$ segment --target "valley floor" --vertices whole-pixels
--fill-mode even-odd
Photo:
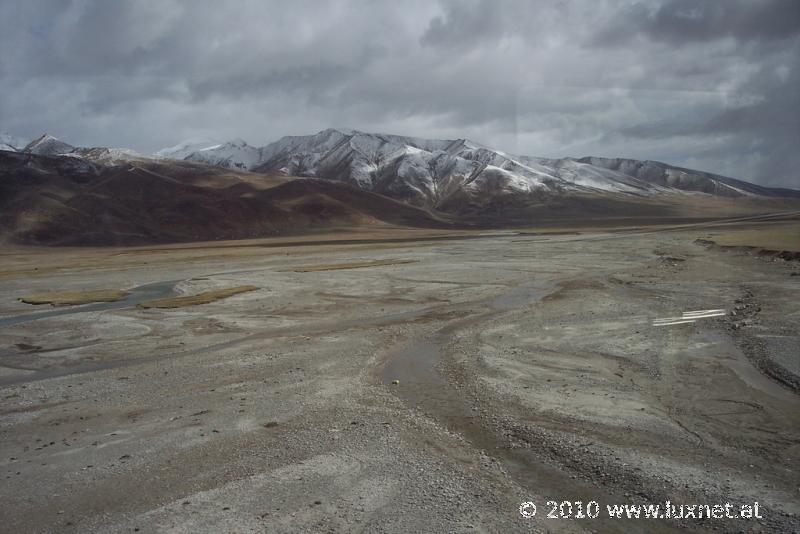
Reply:
[[[312,242],[255,241],[123,249],[5,249],[0,256],[0,530],[11,532],[415,532],[666,532],[678,529],[783,532],[800,530],[798,487],[800,459],[800,277],[799,262],[760,257],[744,244],[800,233],[800,221],[788,220],[657,228],[440,234],[434,231],[328,236]],[[762,519],[608,519],[605,505],[665,502],[692,504],[760,503]],[[66,291],[131,290],[130,300],[66,308],[35,307],[16,300],[27,295]],[[169,296],[173,285],[181,295],[252,286],[259,288],[195,306],[144,309],[131,304]],[[597,501],[601,512],[597,519],[548,519],[547,501]],[[519,506],[529,500],[539,507],[535,518],[521,518]],[[741,247],[712,246],[715,238]],[[48,314],[31,322],[28,313]]]

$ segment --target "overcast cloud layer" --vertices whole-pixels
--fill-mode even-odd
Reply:
[[[188,138],[241,138],[260,146],[285,135],[306,134],[333,126],[435,138],[466,137],[512,153],[552,157],[594,155],[659,160],[767,184],[800,188],[800,0],[508,1],[302,1],[136,0],[0,0],[0,130],[30,138],[46,131],[73,144],[124,146],[148,153]]]

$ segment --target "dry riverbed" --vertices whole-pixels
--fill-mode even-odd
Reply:
[[[794,383],[800,371],[800,264],[701,245],[715,231],[689,227],[679,230],[510,234],[376,243],[325,243],[238,247],[234,244],[143,250],[7,250],[0,281],[0,515],[8,532],[351,532],[514,532],[665,532],[677,529],[785,532],[799,529],[800,401]],[[722,521],[546,519],[548,499],[618,504],[666,501],[689,503],[761,502],[763,519]],[[17,300],[25,295],[115,287],[141,299],[57,309],[56,315]],[[136,307],[138,302],[222,293],[226,297],[168,309]],[[524,520],[517,510],[524,500],[540,505],[537,517]]]

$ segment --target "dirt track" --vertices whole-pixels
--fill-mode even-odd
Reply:
[[[477,239],[288,247],[222,247],[218,250],[82,251],[24,251],[8,256],[8,271],[0,274],[0,313],[6,317],[37,311],[15,299],[28,293],[136,286],[179,278],[178,291],[189,294],[242,284],[262,288],[210,304],[170,310],[110,309],[56,316],[0,327],[0,507],[8,531],[280,531],[492,532],[519,530],[649,532],[687,528],[779,532],[800,529],[797,487],[800,455],[800,396],[758,370],[759,357],[790,374],[798,372],[800,300],[800,265],[699,246],[694,240],[713,238],[714,229],[690,228],[668,232],[489,236]],[[659,502],[714,503],[760,501],[765,519],[705,522],[665,520],[555,520],[542,517],[550,499],[601,503]],[[529,499],[541,505],[536,519],[521,519],[518,506]],[[720,309],[726,314],[680,322],[686,312]],[[305,270],[314,265],[338,265],[336,270]]]

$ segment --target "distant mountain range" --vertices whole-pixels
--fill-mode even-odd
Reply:
[[[314,135],[285,137],[262,148],[241,141],[191,140],[147,156],[124,148],[77,147],[46,134],[30,142],[7,134],[0,139],[0,237],[24,242],[86,244],[130,243],[252,237],[351,225],[380,224],[437,227],[477,227],[526,226],[567,219],[705,217],[724,206],[725,213],[755,208],[771,211],[783,201],[798,206],[799,190],[764,187],[731,178],[652,161],[588,157],[552,159],[511,155],[465,139],[433,140],[329,128]]]
[[[652,161],[587,157],[554,159],[511,155],[466,139],[434,140],[329,128],[314,135],[285,137],[264,147],[254,147],[241,140],[224,143],[183,145],[160,151],[157,155],[261,172],[280,172],[287,175],[314,177],[346,182],[361,188],[427,207],[442,208],[454,197],[478,197],[503,193],[615,193],[631,195],[681,194],[691,192],[730,197],[753,195],[775,197],[800,195],[797,191],[762,187],[740,180]]]
[[[445,207],[451,197],[508,194],[555,193],[559,194],[604,192],[631,195],[653,195],[699,193],[728,197],[755,195],[769,197],[800,196],[797,190],[763,187],[736,179],[653,161],[593,157],[552,159],[508,154],[466,139],[434,140],[340,129],[328,129],[312,135],[286,137],[263,147],[255,147],[240,139],[223,142],[208,139],[187,141],[146,156],[127,149],[93,148],[78,148],[46,134],[28,143],[7,134],[0,136],[0,149],[40,155],[69,155],[107,162],[164,158],[192,161],[221,167],[260,172],[281,173],[289,176],[312,177],[345,182],[363,189],[431,208]]]

